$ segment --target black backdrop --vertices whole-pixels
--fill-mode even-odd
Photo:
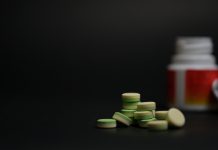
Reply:
[[[170,58],[173,53],[175,38],[180,35],[203,36],[212,36],[216,47],[218,34],[217,30],[218,20],[217,16],[218,12],[217,6],[218,2],[205,0],[177,1],[173,0],[161,1],[152,0],[136,1],[75,1],[65,0],[63,1],[18,1],[14,2],[10,1],[3,1],[1,6],[2,13],[1,42],[1,72],[2,76],[1,91],[3,95],[50,95],[69,94],[78,97],[99,97],[103,96],[110,97],[116,97],[124,91],[139,91],[147,98],[164,99],[166,85],[166,67],[170,62]]]
[[[102,111],[107,114],[110,105],[114,110],[119,108],[118,104],[121,92],[132,91],[141,92],[143,100],[154,100],[158,102],[160,106],[166,104],[166,67],[170,62],[170,58],[173,53],[175,38],[179,36],[212,36],[215,47],[214,53],[217,57],[216,47],[218,44],[218,8],[217,10],[218,1],[214,0],[166,0],[162,1],[152,0],[138,0],[112,1],[94,0],[88,1],[80,0],[76,1],[66,0],[59,1],[55,0],[51,1],[37,0],[17,1],[7,1],[1,1],[1,53],[0,57],[1,67],[1,76],[0,91],[2,115],[10,121],[5,123],[7,126],[16,120],[20,120],[20,126],[27,125],[23,127],[32,126],[37,126],[37,122],[29,122],[28,119],[33,118],[40,120],[44,118],[46,123],[53,115],[53,123],[58,114],[63,117],[66,113],[61,114],[64,109],[73,114],[81,105],[91,112],[94,107],[96,111]],[[94,114],[89,117],[96,119]],[[100,108],[105,106],[107,110]],[[25,110],[20,113],[19,110]]]

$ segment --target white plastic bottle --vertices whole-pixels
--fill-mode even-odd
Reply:
[[[215,57],[212,55],[213,45],[211,38],[207,37],[179,37],[176,42],[176,51],[175,55],[173,55],[171,64],[168,67],[168,98],[170,106],[174,106],[184,110],[196,110],[200,111],[207,110],[216,109],[218,105],[216,98],[213,93],[212,86],[215,80],[218,79],[218,68],[215,61]]]

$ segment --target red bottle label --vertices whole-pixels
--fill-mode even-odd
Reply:
[[[167,90],[168,88],[168,99],[169,103],[174,105],[181,106],[201,105],[206,106],[216,103],[217,103],[217,101],[213,93],[212,92],[212,85],[215,80],[218,79],[218,69],[213,69],[215,70],[189,70],[179,71],[169,70],[168,73]]]
[[[216,70],[189,70],[186,72],[185,83],[185,104],[203,104],[208,105],[213,103],[216,102],[216,101],[212,92],[212,84],[215,79],[218,79],[218,71]]]

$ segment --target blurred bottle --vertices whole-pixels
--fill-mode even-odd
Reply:
[[[210,110],[218,108],[218,103],[212,89],[212,86],[216,79],[218,79],[218,69],[215,58],[212,54],[213,48],[213,44],[211,38],[207,37],[179,37],[176,41],[176,51],[175,55],[173,55],[171,64],[168,67],[168,98],[170,106],[174,106],[184,110],[196,110],[201,111],[206,110]]]

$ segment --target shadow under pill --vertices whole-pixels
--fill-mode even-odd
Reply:
[[[110,134],[116,134],[117,132],[117,128],[107,128],[109,129],[98,128],[98,129],[101,133]]]
[[[185,136],[186,132],[185,133],[185,129],[172,128],[168,130],[171,131],[169,133],[171,136],[176,137],[180,137]]]

